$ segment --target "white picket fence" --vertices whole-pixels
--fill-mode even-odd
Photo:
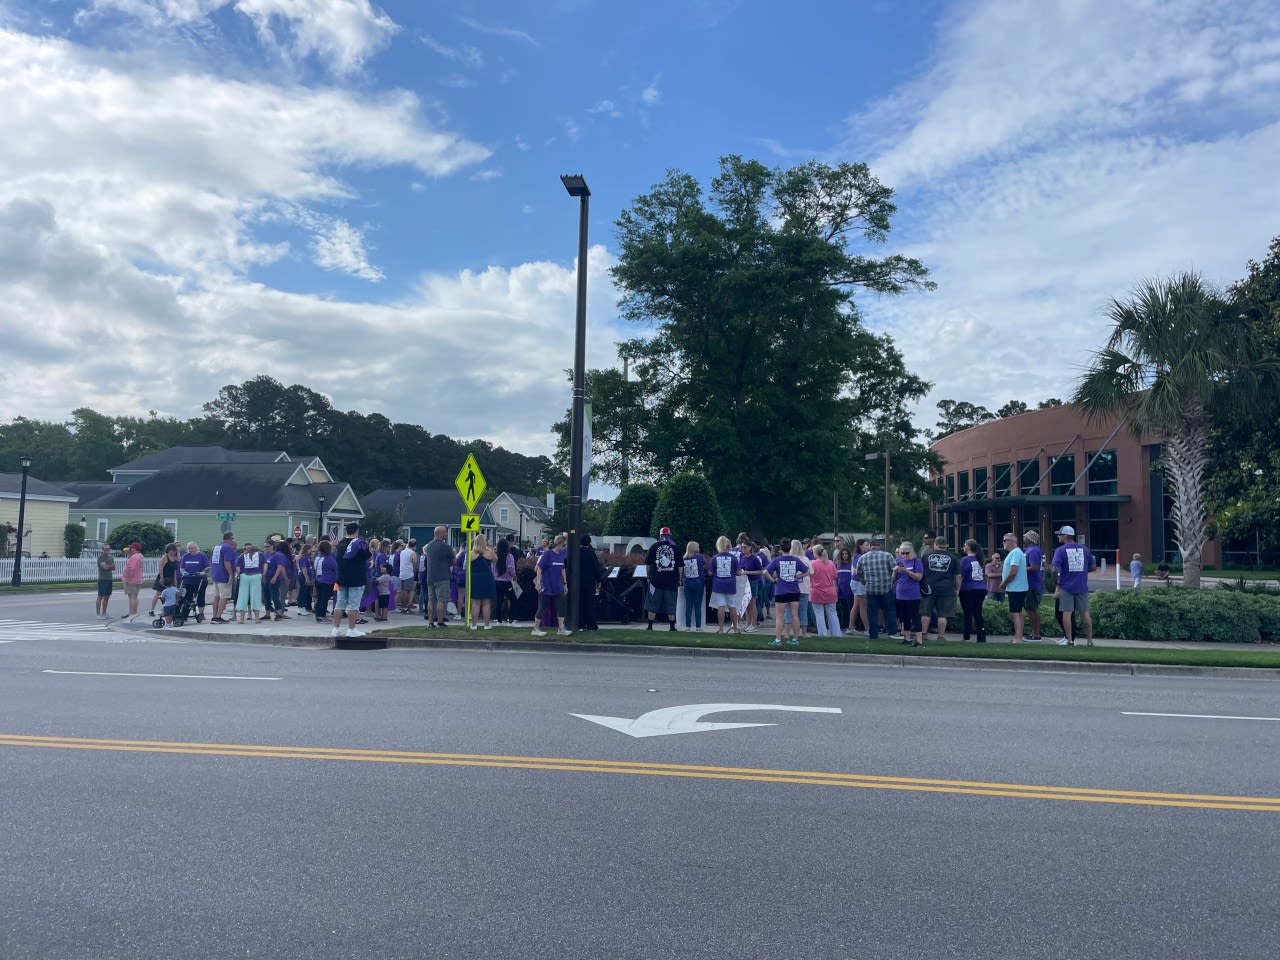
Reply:
[[[21,566],[22,582],[27,583],[83,581],[96,581],[98,577],[98,567],[96,558],[38,558],[24,557]],[[144,583],[150,583],[159,571],[160,557],[144,557]],[[0,559],[0,583],[11,583],[14,564],[14,558]],[[115,577],[118,581],[125,562],[123,558],[117,556]]]

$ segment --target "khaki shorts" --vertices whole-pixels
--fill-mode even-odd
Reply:
[[[450,583],[447,579],[442,581],[433,581],[428,583],[428,594],[430,603],[443,605],[450,602]]]
[[[138,583],[129,583],[127,582],[123,584],[124,594],[131,597],[138,596],[142,585]]]
[[[233,592],[233,586],[231,582],[212,582],[214,590],[214,598],[228,600],[232,598]]]

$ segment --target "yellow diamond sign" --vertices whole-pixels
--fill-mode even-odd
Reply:
[[[476,505],[481,498],[486,487],[486,481],[473,455],[469,454],[455,480],[455,486],[470,511],[474,511]]]

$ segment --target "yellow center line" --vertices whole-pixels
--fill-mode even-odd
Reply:
[[[477,767],[652,776],[708,780],[772,783],[944,794],[1208,809],[1280,812],[1280,798],[1138,791],[822,772],[571,758],[420,752],[371,749],[58,737],[0,733],[0,746],[233,757],[387,763],[396,764]]]

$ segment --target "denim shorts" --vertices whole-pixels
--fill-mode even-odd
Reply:
[[[349,587],[343,586],[338,586],[337,600],[335,606],[335,611],[358,612],[366,587],[362,585]]]

